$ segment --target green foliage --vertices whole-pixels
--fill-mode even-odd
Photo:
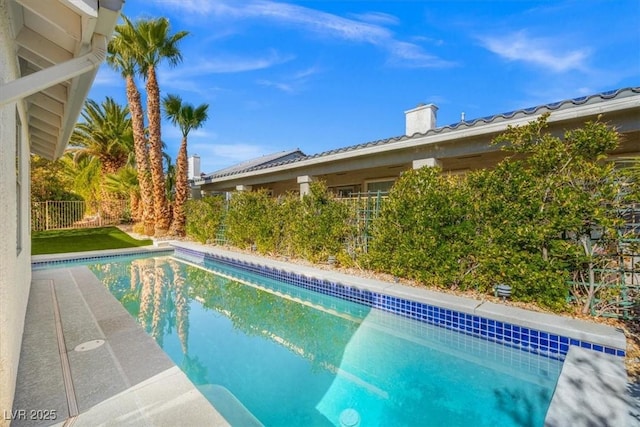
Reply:
[[[188,200],[186,204],[186,232],[188,236],[202,243],[214,241],[222,223],[225,212],[225,201],[223,196],[213,196],[195,200]]]
[[[31,156],[31,202],[42,202],[50,200],[61,201],[65,201],[82,200],[82,197],[73,191],[73,181],[65,172],[65,167],[63,163],[59,161],[50,161],[35,155]]]
[[[276,206],[276,202],[265,190],[250,192],[238,192],[233,194],[229,204],[229,209],[225,220],[226,228],[226,237],[229,243],[240,248],[247,249],[255,245],[257,250],[262,253],[271,252],[276,246],[275,240],[278,234],[278,224]]]
[[[355,253],[357,213],[346,204],[333,199],[322,182],[312,184],[310,193],[301,199],[296,194],[273,199],[265,192],[236,193],[232,198],[226,219],[226,237],[229,243],[242,248],[256,246],[257,250],[322,262],[334,255],[340,264],[363,263],[370,268],[435,286],[454,289],[471,289],[490,294],[498,284],[510,284],[514,300],[530,301],[555,310],[564,310],[571,295],[588,309],[599,292],[596,273],[609,260],[601,255],[614,248],[621,220],[618,216],[620,203],[630,201],[637,188],[637,159],[634,168],[616,170],[613,163],[603,161],[607,152],[618,147],[618,133],[599,121],[585,123],[584,127],[566,132],[562,138],[547,133],[547,116],[522,127],[511,127],[495,140],[509,155],[492,170],[478,170],[463,176],[444,175],[437,167],[408,171],[396,182],[378,217],[373,223],[367,255]]]
[[[424,168],[406,172],[391,190],[389,198],[384,205],[380,217],[374,224],[368,260],[372,267],[400,276],[415,279],[430,285],[447,286],[451,283],[462,284],[469,269],[473,267],[473,260],[467,256],[468,252],[465,246],[473,233],[473,226],[470,222],[470,211],[469,198],[464,186],[459,185],[459,178],[441,175],[439,168]]]
[[[511,285],[514,299],[535,302],[554,309],[561,309],[565,306],[569,291],[567,283],[573,273],[596,269],[598,251],[614,238],[619,221],[616,206],[621,194],[621,182],[613,164],[602,162],[606,152],[617,148],[618,134],[601,122],[587,122],[583,128],[566,132],[563,140],[546,132],[547,115],[523,127],[512,127],[494,141],[517,156],[505,158],[494,170],[479,170],[460,178],[442,175],[438,169],[422,169],[405,173],[393,188],[379,218],[375,224],[367,261],[373,268],[400,276],[416,279],[426,284],[456,288],[473,287],[483,292],[492,292],[494,286],[503,283]],[[590,283],[586,304],[596,291],[594,283]],[[596,230],[600,236],[597,241],[592,241],[591,235]]]
[[[329,256],[337,256],[345,251],[345,240],[349,232],[348,209],[346,205],[335,200],[322,182],[315,182],[311,184],[309,194],[305,195],[299,203],[289,201],[286,207],[287,215],[295,214],[289,218],[291,225],[288,233],[284,233],[284,238],[289,241],[293,256],[300,257],[314,261],[326,262]]]

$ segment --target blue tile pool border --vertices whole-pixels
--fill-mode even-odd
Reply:
[[[115,250],[111,253],[100,253],[94,252],[90,255],[84,255],[75,254],[65,258],[58,256],[53,259],[45,259],[32,261],[31,266],[32,270],[38,270],[85,263],[95,260],[116,259],[120,258],[145,255],[146,256],[157,256],[170,255],[174,253],[174,248],[161,248],[163,249],[147,250],[141,250],[121,252],[116,252],[119,250]]]
[[[338,282],[318,278],[221,255],[203,252],[183,247],[175,246],[175,255],[190,261],[211,261],[253,273],[323,294],[332,296],[389,312],[426,323],[438,326],[461,333],[555,359],[564,360],[571,345],[624,358],[626,350],[602,345],[540,330],[467,313],[355,287]]]

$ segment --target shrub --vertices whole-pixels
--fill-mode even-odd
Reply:
[[[226,238],[229,243],[240,248],[246,249],[255,245],[259,252],[264,253],[276,251],[279,226],[276,200],[269,195],[265,190],[247,192],[235,192],[230,201],[229,208],[226,219]]]
[[[217,234],[222,224],[225,213],[225,199],[221,196],[213,196],[195,200],[188,200],[185,207],[186,215],[186,235],[202,243],[212,242],[216,240]]]
[[[349,234],[349,220],[348,216],[349,208],[343,203],[336,200],[328,191],[324,183],[320,182],[311,183],[310,193],[304,196],[300,201],[296,203],[289,200],[286,204],[281,204],[283,213],[291,216],[287,219],[292,223],[284,229],[284,245],[292,250],[291,255],[317,262],[326,262],[329,256],[334,256],[338,259],[344,259],[343,255],[346,251],[345,246],[345,240]]]
[[[468,270],[473,267],[469,244],[472,243],[473,225],[470,221],[470,196],[462,183],[461,178],[441,175],[439,168],[424,168],[406,172],[394,185],[378,219],[374,223],[367,261],[371,267],[399,276],[416,279],[426,284],[441,286],[464,285]]]

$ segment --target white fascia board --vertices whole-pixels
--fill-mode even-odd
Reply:
[[[517,119],[506,119],[493,123],[489,123],[470,127],[464,130],[454,130],[438,134],[408,139],[401,139],[397,141],[370,147],[365,147],[345,152],[331,154],[319,157],[256,171],[252,171],[215,178],[206,183],[217,183],[308,167],[326,163],[370,155],[417,147],[460,139],[503,132],[510,126],[518,126],[526,124],[539,118],[545,111],[541,111],[535,114],[527,115]],[[593,104],[577,106],[563,110],[548,110],[551,114],[547,123],[560,122],[573,119],[640,107],[640,95],[635,95],[616,100],[609,100]],[[205,184],[204,180],[195,183]]]
[[[62,0],[66,5],[71,8],[90,18],[98,18],[98,0]]]
[[[97,61],[94,66],[72,82],[69,92],[69,99],[63,120],[62,133],[58,141],[54,154],[54,159],[62,156],[83,107],[86,98],[94,81],[99,68],[106,56],[108,42],[107,37],[111,37],[120,15],[124,0],[103,0],[99,2],[98,17],[95,27],[92,42],[93,46],[91,56],[95,51]],[[96,41],[101,44],[97,49],[96,45]],[[94,1],[90,1],[93,7]]]
[[[55,85],[93,70],[97,69],[106,56],[107,43],[104,35],[94,34],[92,51],[78,58],[75,58],[12,81],[0,86],[0,105],[4,105],[27,97]]]

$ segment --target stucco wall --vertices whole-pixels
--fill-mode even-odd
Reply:
[[[12,406],[21,345],[24,321],[31,280],[30,259],[31,246],[29,224],[29,151],[25,117],[22,103],[11,103],[0,107],[0,290],[0,425],[4,426],[9,424],[7,417]],[[8,43],[9,32],[6,3],[0,1],[0,81],[4,83],[15,79],[17,75],[15,55]],[[17,251],[18,219],[16,172],[16,110],[21,117],[21,150],[23,155],[19,165],[21,170],[21,251]]]

